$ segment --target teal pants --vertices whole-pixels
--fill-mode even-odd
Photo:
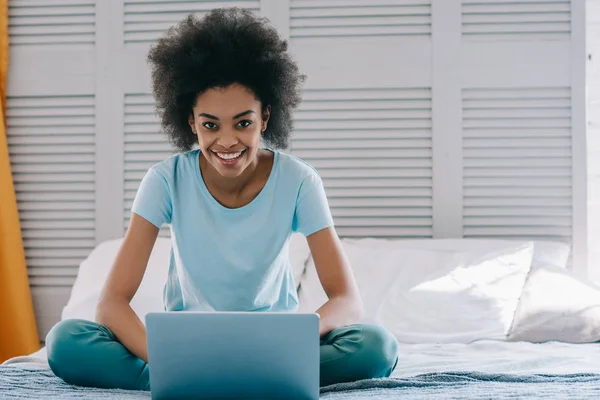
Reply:
[[[137,390],[150,390],[148,364],[130,352],[120,343],[112,332],[102,325],[91,321],[71,319],[60,322],[51,329],[46,338],[46,345],[49,364],[54,373],[65,381],[74,385]],[[371,378],[387,377],[392,373],[398,360],[398,343],[391,333],[380,326],[365,324],[337,328],[321,339],[320,352],[320,386]]]

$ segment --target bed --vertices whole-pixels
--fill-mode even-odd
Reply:
[[[369,322],[381,323],[393,332],[400,341],[400,360],[391,378],[366,380],[321,388],[321,399],[469,399],[598,398],[600,394],[600,294],[597,285],[574,276],[567,268],[569,249],[565,244],[555,243],[472,240],[409,240],[349,239],[342,242],[355,273]],[[38,353],[9,360],[0,367],[0,398],[21,399],[150,399],[150,393],[69,386],[51,373],[43,347]],[[99,284],[107,274],[105,267],[118,250],[119,240],[99,245],[82,264],[69,301],[63,312],[63,318],[92,318]],[[289,250],[300,299],[300,313],[313,309],[326,300],[318,283],[308,249],[302,240],[292,239]],[[161,305],[154,295],[164,281],[169,245],[167,240],[157,242],[141,287],[131,305],[140,316]]]
[[[321,399],[426,399],[430,398],[455,399],[554,398],[558,399],[573,398],[597,398],[600,394],[600,344],[570,344],[558,342],[549,342],[541,344],[485,340],[467,344],[401,344],[401,357],[392,378],[361,381],[349,384],[342,384],[321,388]],[[65,384],[50,372],[43,349],[32,356],[16,358],[0,368],[0,398],[21,399],[150,399],[149,393],[76,387]]]

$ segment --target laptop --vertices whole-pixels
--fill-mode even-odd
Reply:
[[[145,318],[147,335],[149,375],[152,399],[279,399],[315,400],[319,398],[320,360],[319,316],[314,314],[259,312],[202,312],[182,311],[148,313]]]

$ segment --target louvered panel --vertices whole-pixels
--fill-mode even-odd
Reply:
[[[124,221],[123,227],[125,232],[129,225],[132,204],[141,181],[149,168],[171,156],[174,152],[166,137],[162,132],[159,119],[156,115],[153,97],[148,94],[130,94],[125,96],[124,125]],[[170,234],[168,227],[163,227],[158,235],[169,238]]]
[[[9,17],[9,40],[12,45],[29,45],[34,44],[38,45],[57,44],[63,45],[84,44],[93,44],[95,40],[95,0],[55,0],[49,1],[37,0],[11,0],[8,7]]]
[[[367,2],[356,0],[291,0],[290,19],[290,34],[292,38],[309,37],[396,36],[429,36],[431,32],[431,0],[375,0]]]
[[[332,211],[340,236],[411,237],[432,237],[432,175],[431,92],[428,88],[398,89],[375,89],[307,90],[303,96],[303,101],[295,115],[295,128],[291,152],[317,168],[324,182]]]
[[[240,0],[236,1],[216,0],[205,1],[187,0],[168,1],[162,0],[124,0],[124,38],[126,43],[143,42],[152,42],[158,38],[162,33],[189,14],[193,14],[201,16],[212,9],[224,7],[238,7],[250,10],[257,13],[260,13],[260,0]]]
[[[571,28],[570,0],[525,0],[521,1],[507,0],[463,0],[462,7],[462,35],[468,39],[501,40],[519,40],[523,39],[530,40],[548,39],[559,40],[569,40]]]
[[[9,97],[7,105],[7,139],[30,280],[31,286],[68,286],[73,283],[79,264],[95,246],[95,174],[94,170],[95,150],[94,130],[95,124],[95,105],[93,96],[49,96],[45,97]]]
[[[570,240],[572,233],[572,186],[570,90],[566,88],[547,88],[491,89],[467,89],[463,91],[463,194],[464,198],[463,211],[464,237],[520,237]]]

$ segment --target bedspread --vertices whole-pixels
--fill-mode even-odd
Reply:
[[[537,374],[500,374],[477,372],[424,373],[413,377],[364,380],[352,383],[332,385],[321,389],[321,399],[354,400],[373,398],[382,399],[499,399],[563,399],[567,398],[588,399],[600,399],[600,374],[577,374],[559,375]],[[144,392],[79,387],[67,384],[56,376],[48,369],[35,369],[12,365],[0,366],[0,399],[118,399],[129,400],[150,399],[150,393]]]

